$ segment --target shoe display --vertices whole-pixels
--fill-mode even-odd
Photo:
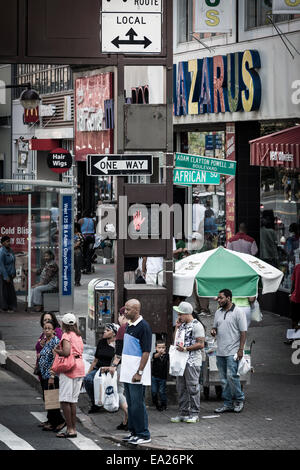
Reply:
[[[243,401],[241,402],[236,403],[234,407],[234,411],[235,413],[239,413],[243,410],[244,406],[244,402]]]
[[[146,438],[135,437],[129,441],[131,445],[132,444],[136,445],[140,444],[143,444],[151,442],[151,438],[146,439]]]
[[[215,409],[214,412],[220,414],[218,413],[231,412],[235,409],[233,408],[231,408],[226,406],[222,406],[222,407]]]
[[[128,431],[128,426],[127,422],[125,425],[123,422],[115,428],[118,430],[123,430]]]
[[[184,422],[189,423],[195,423],[199,422],[199,417],[197,416],[191,416],[184,420]]]

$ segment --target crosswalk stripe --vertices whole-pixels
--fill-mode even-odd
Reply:
[[[72,442],[75,446],[81,450],[102,450],[94,441],[77,432],[77,438],[69,438],[69,441],[73,441]],[[31,413],[37,420],[41,422],[46,421],[46,413],[44,412],[31,412]]]
[[[12,450],[35,450],[33,447],[24,440],[19,437],[7,428],[4,426],[0,424],[0,440]]]

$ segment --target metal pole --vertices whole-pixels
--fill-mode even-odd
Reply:
[[[32,226],[31,222],[32,212],[32,198],[31,194],[28,194],[28,307],[31,307],[31,259],[32,239],[31,233],[32,231]]]

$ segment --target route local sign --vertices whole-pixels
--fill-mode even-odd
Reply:
[[[180,153],[176,153],[175,158],[175,168],[194,170],[201,170],[201,171],[217,173],[225,175],[235,175],[236,171],[236,163],[237,162],[223,159],[211,158],[203,156],[192,155]]]
[[[161,53],[162,49],[162,0],[102,0],[101,21],[101,53],[125,53],[144,54]]]
[[[87,155],[87,176],[113,175],[115,176],[132,175],[152,175],[153,161],[153,155],[131,155],[127,154],[117,155]]]
[[[185,185],[193,185],[193,184],[197,185],[201,184],[208,185],[220,185],[220,174],[216,173],[207,172],[196,170],[187,170],[175,168],[173,174],[173,180],[174,184]]]

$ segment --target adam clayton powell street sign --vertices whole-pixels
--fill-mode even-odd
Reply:
[[[194,170],[201,170],[201,171],[217,173],[225,175],[235,175],[236,171],[236,162],[229,160],[215,158],[211,158],[203,156],[192,155],[180,153],[176,153],[175,160],[175,168]]]
[[[152,175],[152,169],[153,155],[131,155],[127,154],[117,155],[106,155],[87,155],[87,176],[112,175],[116,176],[145,175]]]
[[[121,54],[126,53],[142,54],[161,53],[162,49],[162,0],[102,0],[101,21],[101,53],[117,53]]]

